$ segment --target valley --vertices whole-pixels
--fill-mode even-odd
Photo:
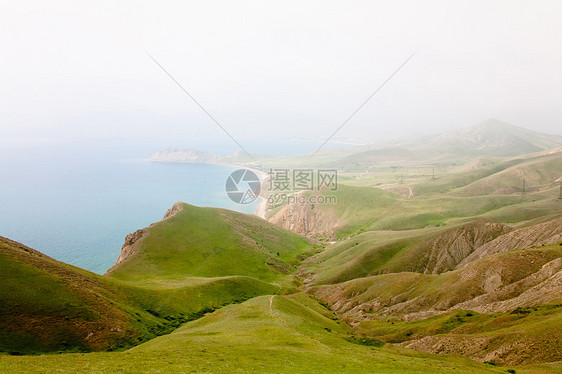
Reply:
[[[303,193],[337,197],[337,204],[269,204],[266,219],[222,209],[198,207],[179,201],[160,220],[127,236],[117,263],[103,276],[59,262],[11,239],[0,238],[1,285],[0,372],[138,372],[135,366],[147,371],[182,372],[254,372],[507,373],[552,373],[562,370],[562,207],[559,178],[562,174],[562,138],[541,134],[493,120],[468,128],[421,139],[382,145],[325,149],[315,155],[282,158],[254,155],[256,160],[237,159],[237,165],[266,171],[271,168],[337,168],[338,188]]]

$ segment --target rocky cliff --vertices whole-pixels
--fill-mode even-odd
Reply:
[[[535,225],[518,229],[500,236],[484,244],[460,262],[457,267],[460,268],[471,262],[481,259],[496,253],[500,253],[511,249],[526,248],[555,243],[562,241],[562,217],[550,221]]]
[[[422,260],[423,268],[419,270],[424,273],[437,274],[453,269],[476,250],[487,243],[513,230],[508,226],[484,220],[479,220],[474,222],[448,230],[420,244],[415,250]]]
[[[309,238],[334,240],[335,236],[335,229],[338,224],[338,220],[334,213],[328,210],[323,209],[319,209],[317,205],[313,204],[292,203],[284,206],[275,214],[269,218],[270,222],[290,231],[303,235]]]
[[[104,274],[109,275],[118,265],[122,263],[135,254],[139,251],[142,242],[149,234],[149,228],[155,224],[151,224],[150,226],[136,231],[133,233],[128,234],[125,238],[125,242],[122,247],[120,255],[117,260],[115,264]],[[183,209],[183,204],[178,201],[170,208],[166,212],[163,219],[167,219],[171,217]]]

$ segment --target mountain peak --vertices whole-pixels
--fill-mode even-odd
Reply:
[[[491,118],[486,120],[485,120],[474,125],[466,129],[468,130],[477,131],[488,131],[486,132],[495,131],[506,131],[510,133],[514,132],[527,131],[531,131],[521,127],[504,122],[495,118]]]

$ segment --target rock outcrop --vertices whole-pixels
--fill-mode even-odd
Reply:
[[[136,254],[140,249],[142,242],[149,234],[149,229],[154,223],[148,227],[138,230],[133,233],[128,234],[125,239],[125,242],[122,247],[120,255],[117,260],[115,264],[104,274],[109,275],[117,266]],[[183,209],[183,203],[178,200],[172,207],[168,209],[163,218],[163,219],[167,219],[173,216],[179,212]]]
[[[148,234],[148,228],[144,228],[138,230],[133,233],[128,234],[125,239],[125,243],[123,244],[120,255],[117,260],[115,264],[104,274],[109,275],[118,265],[122,263],[135,254],[140,250],[141,243]]]
[[[519,229],[513,231],[500,236],[481,246],[458,264],[457,268],[463,267],[467,264],[497,253],[504,252],[511,249],[526,248],[555,243],[562,241],[562,217],[550,221]]]
[[[170,218],[182,210],[183,210],[183,204],[181,201],[177,201],[172,207],[167,210],[163,218],[164,219]]]
[[[485,220],[480,220],[448,230],[420,244],[416,251],[422,259],[423,267],[422,272],[428,274],[438,274],[448,270],[452,270],[467,257],[469,256],[477,249],[500,236],[512,231],[511,227],[501,224],[495,223]]]
[[[311,204],[292,203],[284,206],[274,215],[268,219],[270,222],[290,231],[300,234],[309,238],[333,240],[335,237],[335,230],[338,220],[334,213],[330,210],[324,209],[319,209],[317,205]]]

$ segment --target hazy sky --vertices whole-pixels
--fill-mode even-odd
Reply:
[[[60,138],[179,137],[224,136],[216,127],[145,54],[147,50],[236,137],[326,137],[414,51],[418,53],[358,115],[346,125],[338,138],[374,141],[396,137],[431,133],[468,126],[491,117],[544,132],[561,133],[562,113],[562,1],[177,1],[0,1],[0,137]]]

